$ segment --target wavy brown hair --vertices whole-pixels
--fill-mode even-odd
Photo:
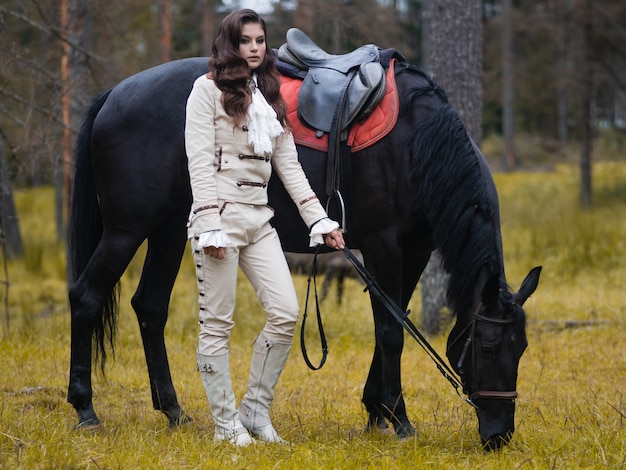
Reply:
[[[209,68],[217,86],[222,92],[222,99],[224,108],[227,114],[232,117],[236,126],[242,125],[246,117],[247,108],[251,100],[251,91],[248,85],[251,76],[247,62],[239,53],[239,46],[242,35],[243,25],[250,23],[260,24],[267,39],[266,24],[260,15],[250,9],[241,9],[232,12],[224,18],[220,24],[217,36],[212,45],[212,55],[209,59]],[[286,105],[280,93],[280,79],[275,65],[276,57],[272,49],[266,45],[266,52],[262,63],[255,71],[259,88],[268,102],[274,109],[281,124],[286,128]]]

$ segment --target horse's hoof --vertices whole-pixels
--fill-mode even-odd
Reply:
[[[511,433],[503,437],[501,436],[493,436],[489,439],[485,439],[481,437],[481,443],[485,451],[496,451],[501,449],[507,445],[510,441],[513,433]]]
[[[399,439],[401,440],[409,438],[414,436],[415,434],[415,430],[409,423],[401,425],[396,429],[396,434]]]
[[[376,429],[379,434],[386,436],[393,436],[395,433],[393,429],[389,427],[385,427],[383,428],[378,428]]]
[[[365,429],[365,433],[377,433],[381,435],[394,435],[395,431],[390,427],[389,427],[385,421],[380,421],[376,424],[368,424]]]
[[[94,419],[90,419],[79,422],[73,429],[79,431],[91,432],[95,432],[101,430],[103,426],[99,419],[95,418]]]
[[[183,426],[187,425],[193,422],[193,420],[190,416],[183,412],[177,419],[171,419],[169,420],[168,429],[172,430],[177,428]]]

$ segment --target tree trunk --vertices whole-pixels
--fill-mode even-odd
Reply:
[[[23,254],[23,245],[19,225],[19,219],[15,208],[8,167],[4,152],[4,146],[2,140],[0,140],[0,239],[5,249],[4,251],[6,258],[12,258]]]
[[[73,138],[80,127],[82,118],[87,105],[93,94],[88,54],[84,51],[89,51],[89,26],[88,2],[81,0],[61,0],[61,17],[64,30],[64,48],[61,67],[64,90],[63,103],[64,133],[63,170],[65,191],[64,191],[66,215],[68,219],[71,211],[72,175],[73,169],[72,146]],[[72,283],[73,279],[71,275],[71,261],[68,253],[67,273],[68,283]],[[62,216],[57,219],[63,220]]]
[[[159,0],[159,6],[160,40],[160,59],[161,63],[168,63],[171,59],[171,0]]]
[[[314,38],[316,11],[316,0],[300,0],[297,2],[296,11],[294,17],[294,26],[302,31],[310,37]]]
[[[441,318],[446,306],[446,297],[445,292],[449,277],[443,269],[441,265],[441,258],[437,250],[432,253],[428,263],[421,277],[422,291],[422,319],[421,324],[424,332],[430,334],[436,334],[440,332],[441,328]]]
[[[63,86],[62,105],[62,117],[64,125],[63,128],[61,169],[57,172],[62,175],[62,185],[63,189],[61,192],[63,195],[61,204],[55,204],[57,229],[56,231],[57,235],[66,234],[65,213],[68,218],[71,210],[70,204],[71,198],[72,174],[73,163],[72,152],[71,115],[70,75],[69,60],[71,47],[69,42],[68,21],[69,8],[68,7],[68,0],[61,0],[60,9],[61,27],[65,30],[60,68],[61,80]],[[55,188],[58,194],[60,188]]]
[[[557,131],[558,139],[560,144],[566,144],[569,138],[568,127],[568,116],[569,112],[568,99],[568,78],[570,75],[570,57],[569,53],[570,39],[570,0],[557,0],[556,7],[557,22],[559,33],[559,39],[557,63]]]
[[[430,0],[425,2],[423,20],[427,24],[424,28],[426,38],[424,45],[425,66],[448,95],[450,103],[454,106],[472,138],[480,145],[482,135],[481,128],[482,100],[482,0]],[[441,266],[439,255],[435,251],[422,277],[422,325],[426,333],[434,334],[439,332],[441,313],[446,306],[445,293],[448,277]]]
[[[61,70],[64,89],[63,101],[64,137],[63,170],[65,186],[66,209],[68,217],[71,210],[71,194],[73,165],[72,156],[72,140],[80,126],[84,110],[93,92],[91,85],[88,57],[85,51],[89,50],[88,38],[89,34],[89,24],[88,3],[83,0],[61,0],[61,19],[64,32],[64,47],[61,66]]]
[[[203,0],[202,7],[202,30],[203,52],[204,56],[209,57],[212,52],[212,46],[215,35],[215,18],[218,0]]]
[[[581,155],[580,166],[581,172],[580,195],[580,208],[589,208],[592,204],[592,169],[591,164],[592,142],[591,107],[593,79],[591,48],[592,30],[590,17],[591,13],[591,0],[576,0],[576,16],[580,39],[579,56],[579,75],[581,118]]]
[[[428,11],[429,31],[428,50],[424,51],[425,64],[435,80],[446,92],[450,102],[455,108],[472,138],[479,146],[482,138],[481,124],[482,114],[482,0],[429,0],[426,7]]]
[[[516,166],[516,157],[514,141],[515,137],[515,127],[514,123],[515,109],[515,100],[514,95],[515,85],[514,81],[513,44],[513,35],[512,0],[502,0],[502,28],[501,32],[502,42],[502,113],[503,126],[504,152],[502,161],[504,170],[508,171]]]

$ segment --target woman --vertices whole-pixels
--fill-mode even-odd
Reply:
[[[299,309],[294,287],[277,233],[269,224],[274,212],[268,205],[267,186],[272,170],[276,171],[306,224],[311,228],[311,246],[325,242],[330,248],[343,249],[344,240],[336,222],[330,220],[313,192],[299,163],[293,137],[286,125],[286,106],[280,94],[280,82],[273,52],[266,44],[266,27],[262,18],[252,10],[244,9],[231,13],[221,22],[209,62],[210,73],[198,78],[188,99],[185,138],[193,200],[188,229],[197,270],[200,312],[199,316],[200,330],[197,356],[198,366],[216,424],[215,441],[227,440],[236,445],[248,445],[252,440],[250,434],[265,442],[285,442],[274,429],[269,414],[275,386],[289,354]],[[228,341],[232,327],[238,266],[253,285],[267,316],[266,324],[255,341],[247,392],[237,411],[230,374]]]

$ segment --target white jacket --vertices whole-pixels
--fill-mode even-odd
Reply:
[[[246,126],[234,127],[232,118],[226,114],[221,101],[222,93],[211,78],[204,74],[196,80],[187,102],[186,115],[185,142],[193,199],[192,210],[188,225],[189,237],[208,231],[221,229],[219,200],[265,206],[268,202],[267,187],[273,168],[277,173],[288,193],[295,203],[304,222],[309,227],[319,220],[328,216],[312,190],[299,162],[292,134],[287,131],[274,140],[273,152],[270,157],[257,156],[247,139]]]

